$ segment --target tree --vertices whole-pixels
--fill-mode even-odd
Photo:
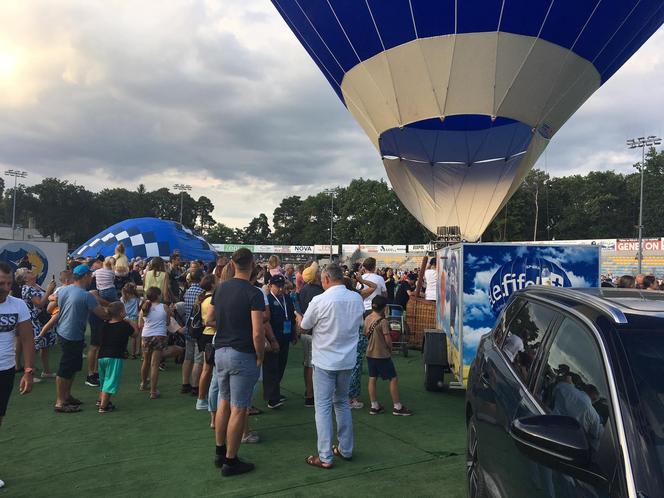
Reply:
[[[215,244],[231,243],[236,242],[235,237],[236,235],[235,230],[227,226],[222,223],[217,223],[211,227],[203,232],[208,242]]]
[[[242,243],[251,244],[265,244],[270,242],[271,232],[267,216],[262,212],[258,217],[253,218],[247,227],[243,230],[243,239]]]
[[[300,244],[304,242],[298,238],[303,231],[306,224],[302,209],[303,202],[299,196],[291,196],[283,199],[279,205],[274,211],[273,216],[273,226],[274,228],[273,239],[276,244]]]
[[[205,196],[200,196],[195,205],[195,226],[197,230],[203,232],[215,226],[215,221],[212,215],[214,208],[214,206],[211,200]]]

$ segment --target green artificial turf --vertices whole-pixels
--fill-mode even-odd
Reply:
[[[465,432],[463,410],[463,392],[430,393],[423,390],[420,352],[411,351],[409,358],[395,357],[403,402],[416,413],[411,417],[394,417],[390,413],[371,417],[366,409],[353,411],[355,447],[352,463],[338,460],[332,470],[317,469],[304,464],[304,456],[315,453],[316,439],[313,409],[304,407],[302,399],[303,387],[300,345],[292,348],[282,390],[289,398],[284,407],[251,418],[251,427],[262,436],[259,444],[242,446],[240,456],[256,464],[256,471],[240,476],[224,479],[213,465],[214,441],[208,413],[194,411],[194,397],[180,394],[180,369],[171,360],[160,378],[161,400],[148,400],[148,394],[137,390],[139,360],[126,360],[120,391],[113,399],[119,410],[102,415],[95,410],[96,390],[83,384],[84,376],[78,375],[72,393],[84,401],[84,412],[73,414],[53,413],[54,379],[37,384],[29,395],[20,396],[15,388],[0,434],[1,461],[0,476],[7,484],[0,492],[0,497],[121,496],[161,497],[218,496],[434,496],[465,497],[464,470]],[[387,383],[379,381],[379,396],[384,405],[389,405]],[[363,378],[363,399],[366,403],[366,374]],[[265,409],[259,393],[255,405]]]

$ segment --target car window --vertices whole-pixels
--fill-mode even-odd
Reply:
[[[578,321],[570,318],[565,318],[556,332],[544,357],[542,367],[535,382],[535,395],[548,413],[571,416],[577,420],[586,433],[592,450],[591,457],[591,468],[608,478],[614,475],[617,463],[615,433],[610,422],[612,411],[604,364],[599,348],[590,330]]]
[[[523,304],[523,299],[515,299],[510,303],[500,315],[494,330],[494,337],[495,343],[501,347],[507,328],[512,320]]]
[[[506,336],[501,348],[503,352],[514,367],[518,375],[527,383],[546,332],[556,315],[555,311],[545,306],[536,303],[528,302],[518,311],[508,325]]]

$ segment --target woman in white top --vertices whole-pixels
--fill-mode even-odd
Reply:
[[[148,380],[148,373],[150,378],[150,399],[157,399],[160,395],[157,388],[160,363],[164,354],[168,352],[167,328],[171,315],[171,310],[161,302],[161,290],[156,287],[149,287],[146,292],[146,297],[141,306],[138,319],[139,327],[141,329],[143,356],[143,361],[140,372],[141,378],[139,390],[143,391],[147,389]]]
[[[437,297],[437,291],[438,273],[436,267],[436,258],[434,257],[430,259],[429,268],[425,271],[424,278],[426,287],[425,294],[425,299],[431,301],[436,301]]]

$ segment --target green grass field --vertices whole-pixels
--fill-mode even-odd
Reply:
[[[53,413],[54,380],[49,379],[35,386],[32,393],[21,397],[15,388],[0,434],[1,457],[0,476],[7,484],[0,492],[0,497],[121,496],[161,497],[218,496],[443,496],[451,498],[465,496],[464,471],[465,430],[463,420],[463,392],[429,393],[423,389],[420,352],[411,351],[410,358],[395,358],[404,403],[416,413],[410,418],[389,415],[370,416],[367,410],[354,411],[355,452],[352,462],[336,461],[333,470],[321,470],[305,465],[304,457],[315,452],[316,441],[313,409],[302,406],[303,393],[300,345],[292,349],[282,391],[289,397],[286,406],[251,418],[251,426],[263,438],[259,444],[242,446],[241,456],[256,464],[256,471],[242,476],[223,478],[213,464],[214,442],[208,413],[194,411],[194,398],[179,393],[180,367],[169,361],[167,371],[160,376],[161,400],[149,400],[147,393],[137,391],[139,360],[127,360],[120,391],[114,399],[118,411],[101,415],[95,410],[96,390],[84,385],[82,374],[76,378],[73,394],[84,401],[84,412],[72,414]],[[384,405],[390,403],[386,383],[379,381],[379,395]],[[262,401],[256,398],[256,405],[264,409]],[[367,402],[364,376],[363,399]]]

